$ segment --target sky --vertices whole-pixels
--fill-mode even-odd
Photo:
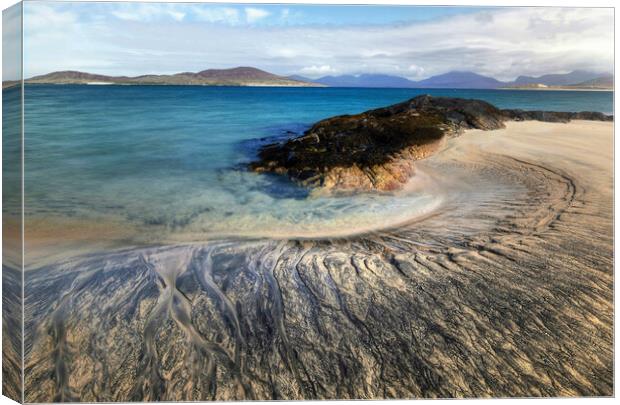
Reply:
[[[393,74],[417,80],[454,70],[468,70],[509,81],[520,75],[537,75],[581,69],[610,73],[613,69],[613,10],[608,8],[491,8],[384,6],[357,6],[165,3],[118,3],[40,2],[24,2],[24,76],[28,77],[60,70],[75,70],[111,75],[163,74],[250,65],[282,76],[296,74],[314,78],[326,75],[373,73]]]
[[[21,55],[21,4],[18,4],[4,10],[2,14],[2,72],[3,80],[15,80],[20,78],[22,67],[20,55]]]

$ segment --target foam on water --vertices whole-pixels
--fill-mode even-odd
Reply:
[[[434,187],[422,192],[418,187],[414,189],[391,194],[367,194],[340,196],[331,195],[298,197],[292,196],[282,197],[260,191],[261,187],[248,187],[242,194],[222,193],[209,200],[214,210],[196,215],[180,232],[207,235],[284,238],[289,237],[304,238],[346,236],[397,225],[427,214],[440,206],[444,196],[436,193]],[[421,172],[414,182],[429,181]],[[258,184],[264,176],[255,175]]]

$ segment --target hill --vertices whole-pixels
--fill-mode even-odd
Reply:
[[[453,71],[447,73],[435,76],[419,81],[413,81],[403,77],[391,75],[375,74],[346,75],[336,76],[326,76],[312,81],[331,87],[354,87],[377,88],[484,88],[500,88],[506,84],[493,78],[467,71]]]
[[[565,74],[557,74],[540,76],[536,78],[521,76],[513,82],[508,84],[505,88],[520,89],[558,90],[613,90],[614,78],[612,74],[599,74],[582,71],[575,71]]]
[[[547,86],[562,86],[573,85],[598,78],[602,74],[581,70],[577,70],[563,74],[548,74],[537,77],[527,76],[520,76],[513,82],[509,85],[516,85],[541,84]]]
[[[415,87],[415,82],[399,76],[380,74],[363,74],[359,75],[326,76],[313,81],[330,87],[354,87],[377,88],[408,88]]]
[[[605,89],[609,89],[613,88],[614,84],[614,79],[613,75],[609,74],[576,84],[575,87],[584,88],[601,89],[601,88]]]
[[[468,88],[475,89],[490,89],[503,87],[504,83],[493,78],[468,71],[453,71],[447,73],[431,77],[427,79],[416,82],[416,87],[421,88],[459,88],[464,89]]]
[[[256,86],[315,87],[320,85],[315,83],[296,80],[280,76],[251,67],[238,67],[230,69],[208,69],[196,73],[186,72],[169,75],[144,75],[132,77],[122,76],[110,76],[74,71],[59,71],[27,79],[25,83],[54,84],[113,84],[136,85],[198,85],[221,86]]]

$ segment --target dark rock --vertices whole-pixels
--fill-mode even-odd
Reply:
[[[613,121],[613,116],[602,114],[604,113],[587,111],[581,112],[562,112],[540,111],[527,111],[516,109],[507,109],[502,111],[507,118],[508,119],[518,121],[534,120],[548,122],[558,122],[565,123],[574,120]]]
[[[445,136],[456,136],[466,129],[492,130],[502,128],[506,120],[535,120],[551,122],[567,122],[573,119],[583,119],[608,121],[614,118],[597,112],[557,112],[510,110],[501,110],[482,100],[439,97],[421,95],[405,102],[355,115],[341,115],[318,122],[301,136],[284,142],[266,145],[259,150],[258,161],[250,163],[250,169],[259,172],[269,172],[286,175],[302,185],[327,189],[348,190],[393,190],[401,187],[414,172],[413,162],[428,156],[437,150]]]

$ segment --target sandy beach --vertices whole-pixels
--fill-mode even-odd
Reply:
[[[449,140],[442,151],[418,164],[444,202],[435,211],[401,225],[347,237],[286,240],[219,241],[149,247],[83,255],[26,272],[26,401],[35,402],[76,399],[83,401],[277,399],[551,396],[605,396],[613,394],[613,239],[612,210],[613,122],[574,121],[568,124],[533,122],[508,122],[505,129],[493,131],[474,130]]]

